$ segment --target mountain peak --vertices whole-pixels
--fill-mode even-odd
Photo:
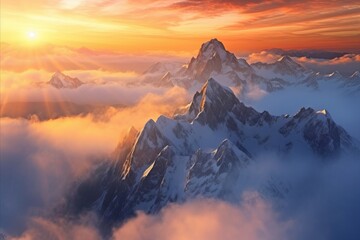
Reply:
[[[202,121],[211,118],[213,121],[212,127],[216,126],[216,119],[223,118],[226,113],[232,109],[235,104],[239,103],[239,101],[234,94],[229,88],[222,85],[212,78],[209,78],[202,87],[200,92],[196,92],[191,103],[189,105],[188,109],[186,113],[177,115],[177,119],[184,119],[191,122],[196,119]]]
[[[239,61],[234,54],[226,50],[224,44],[218,40],[219,39],[214,38],[202,44],[197,56],[192,58],[188,65],[181,70],[177,72],[179,79],[184,79],[187,83],[182,85],[189,86],[194,85],[194,82],[203,84],[210,78],[214,76],[223,75],[223,78],[217,78],[222,82],[232,86],[238,86],[243,83],[239,75],[249,77],[253,72],[252,68],[245,60]]]
[[[202,44],[200,51],[202,50],[206,50],[208,48],[212,46],[213,47],[218,48],[224,50],[225,50],[225,48],[222,42],[215,38],[214,38],[209,41]]]
[[[277,62],[288,66],[291,67],[295,68],[295,69],[299,67],[302,67],[290,57],[287,55],[285,55],[283,56],[277,60]]]
[[[208,60],[218,55],[222,61],[223,60],[226,58],[227,52],[222,42],[221,42],[215,38],[207,42],[203,43],[198,54],[197,58],[203,59],[204,60]]]
[[[284,55],[275,62],[274,64],[276,67],[278,72],[285,73],[291,75],[295,75],[295,76],[300,74],[301,75],[305,70],[305,68],[301,65],[295,61],[290,57],[288,55]]]
[[[324,115],[326,117],[331,118],[331,116],[329,112],[325,109],[323,109],[318,111],[315,113],[322,115]]]
[[[291,59],[292,58],[287,55],[285,55],[283,56],[276,61],[281,62],[293,62],[293,60]]]
[[[51,79],[50,79],[47,83],[55,87],[56,88],[76,88],[83,84],[84,83],[77,78],[73,78],[62,73],[63,72],[57,71],[52,75]]]
[[[236,98],[232,91],[229,88],[222,85],[218,83],[215,79],[211,78],[207,80],[207,81],[203,86],[200,93],[202,94],[201,108],[205,108],[204,107],[205,102],[211,103],[211,102],[219,100],[224,100],[224,102],[229,98]]]
[[[294,116],[295,119],[301,119],[306,118],[315,112],[315,110],[313,108],[309,107],[308,108],[302,107]]]
[[[55,74],[54,72],[53,77],[65,77],[65,73],[64,75],[61,71],[57,70],[56,72],[55,70]]]
[[[186,119],[191,120],[191,121],[197,119],[200,123],[205,124],[209,124],[210,127],[214,129],[219,122],[223,121],[225,117],[233,108],[239,101],[234,94],[229,88],[223,86],[211,77],[203,86],[200,92],[197,92],[194,96],[193,100],[186,115]]]
[[[209,78],[203,86],[201,92],[205,91],[206,95],[217,93],[220,91],[226,91],[231,92],[231,90],[229,88],[222,85],[217,82],[214,78]]]

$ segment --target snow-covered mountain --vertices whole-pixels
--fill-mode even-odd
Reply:
[[[54,87],[59,89],[63,88],[67,88],[72,89],[80,87],[84,83],[77,78],[73,78],[62,73],[58,71],[54,73],[51,78],[51,79],[46,83],[51,85]]]
[[[214,78],[222,84],[229,87],[236,88],[238,92],[246,94],[256,89],[267,93],[279,90],[283,90],[290,86],[302,85],[317,89],[338,88],[346,92],[357,92],[359,89],[358,72],[355,72],[352,77],[334,76],[325,74],[317,73],[305,68],[290,57],[285,55],[273,63],[264,63],[260,62],[249,65],[245,59],[238,58],[232,53],[226,50],[224,45],[216,39],[212,39],[201,46],[197,56],[192,58],[188,64],[181,67],[167,63],[163,67],[161,63],[154,64],[142,77],[147,80],[142,83],[165,87],[178,86],[191,90],[198,89],[208,78]],[[336,80],[339,84],[335,86],[329,79]],[[157,74],[153,74],[148,77],[155,67]],[[336,72],[332,75],[339,75]]]
[[[357,71],[349,77],[346,77],[340,74],[339,72],[335,71],[334,73],[328,74],[312,73],[306,78],[302,81],[302,84],[304,84],[309,87],[311,87],[315,89],[321,89],[325,90],[332,89],[342,89],[346,91],[347,92],[359,92],[360,88],[360,80],[359,71]]]
[[[149,67],[141,76],[142,82],[146,84],[149,83],[156,86],[163,87],[169,87],[173,86],[170,84],[169,86],[169,78],[173,77],[176,72],[184,65],[184,63],[176,62],[157,62]]]
[[[234,54],[231,53],[226,50],[223,44],[216,39],[212,39],[202,45],[196,58],[192,58],[190,62],[187,66],[180,70],[177,81],[187,86],[191,84],[195,81],[202,84],[208,80],[211,77],[222,75],[221,81],[228,81],[228,85],[237,85],[241,84],[242,80],[241,78],[248,77],[253,73],[252,68],[248,65],[246,61],[238,61]],[[237,73],[242,73],[239,77]]]
[[[152,81],[145,81],[145,83],[150,83],[157,86],[179,86],[188,89],[197,89],[200,87],[211,77],[215,78],[224,85],[239,88],[240,90],[244,90],[250,85],[257,84],[270,91],[274,90],[279,85],[276,83],[272,85],[273,81],[268,81],[262,77],[256,75],[252,67],[243,59],[237,59],[235,55],[226,50],[223,44],[216,39],[213,39],[208,42],[202,44],[197,56],[192,58],[188,64],[178,69],[173,69],[172,71],[162,72],[162,77]]]
[[[275,62],[270,64],[258,62],[251,65],[257,74],[267,79],[276,79],[276,78],[285,80],[290,83],[297,83],[302,80],[306,78],[312,71],[306,71],[306,69],[297,63],[288,56],[283,56]]]
[[[103,164],[80,185],[74,198],[69,204],[69,208],[75,211],[92,209],[96,211],[105,222],[116,222],[124,220],[139,210],[149,213],[155,213],[170,202],[180,202],[200,196],[225,199],[230,199],[237,179],[243,175],[261,153],[277,153],[285,158],[301,151],[301,156],[315,156],[327,162],[339,154],[347,154],[358,152],[358,142],[354,139],[341,127],[337,125],[326,110],[316,111],[310,108],[303,108],[293,116],[274,116],[265,111],[260,113],[239,101],[230,89],[221,85],[213,79],[209,79],[203,86],[200,92],[196,92],[191,103],[186,107],[186,111],[171,118],[161,116],[155,121],[149,120],[140,132],[132,128],[116,149],[113,162]],[[288,190],[286,185],[274,182],[262,193],[273,196],[283,196]]]

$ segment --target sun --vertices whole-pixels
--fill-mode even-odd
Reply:
[[[27,38],[30,40],[35,40],[37,37],[37,33],[34,31],[28,31],[26,34]]]

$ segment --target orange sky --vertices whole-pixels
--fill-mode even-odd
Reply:
[[[189,52],[194,53],[203,42],[215,37],[226,43],[228,49],[235,52],[244,51],[255,51],[273,47],[286,48],[310,48],[353,51],[360,49],[360,4],[353,0],[337,1],[333,0],[323,1],[284,1],[246,0],[242,1],[230,0],[212,0],[208,1],[194,0],[54,0],[1,0],[1,42],[34,46],[50,44],[72,47],[84,47],[100,50],[109,50],[134,53],[145,51],[150,52],[173,52],[178,54]]]

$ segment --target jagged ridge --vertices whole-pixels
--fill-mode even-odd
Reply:
[[[286,156],[299,150],[303,155],[312,154],[327,159],[341,153],[356,151],[357,145],[347,132],[336,124],[327,111],[316,111],[310,108],[303,108],[293,116],[273,116],[265,111],[260,113],[240,102],[230,89],[219,84],[213,79],[209,79],[202,88],[200,92],[196,93],[186,113],[172,118],[161,116],[155,121],[149,120],[140,133],[133,129],[117,149],[114,161],[109,165],[100,167],[92,177],[90,181],[84,183],[85,187],[91,189],[92,196],[77,205],[95,209],[106,223],[122,221],[131,216],[138,210],[153,214],[170,202],[180,202],[195,197],[202,196],[226,199],[232,190],[231,186],[252,163],[254,158],[260,154],[274,151]],[[279,196],[286,193],[272,193]],[[95,191],[92,186],[97,186]]]

